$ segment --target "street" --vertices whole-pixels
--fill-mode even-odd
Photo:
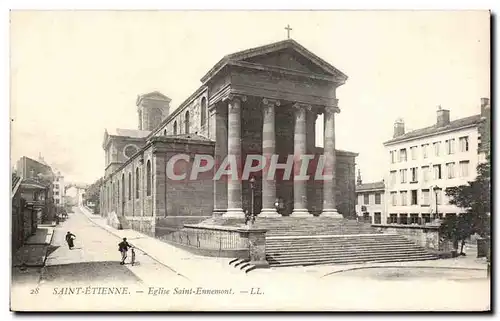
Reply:
[[[75,213],[70,214],[68,219],[57,226],[47,255],[46,266],[42,268],[29,268],[23,271],[18,268],[13,268],[12,273],[13,282],[12,291],[13,299],[16,295],[25,296],[30,293],[34,294],[47,291],[53,292],[54,288],[67,285],[76,286],[117,286],[142,287],[146,284],[156,284],[158,280],[182,282],[182,278],[167,267],[159,263],[140,251],[136,250],[136,263],[132,266],[130,262],[130,251],[125,265],[120,265],[120,254],[118,250],[118,244],[121,239],[98,226],[94,224],[84,215],[76,209]],[[74,249],[70,250],[65,240],[65,234],[69,231],[76,236]],[[133,240],[129,240],[132,245]]]

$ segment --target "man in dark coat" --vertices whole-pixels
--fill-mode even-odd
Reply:
[[[68,244],[70,250],[72,250],[74,246],[74,241],[73,241],[76,237],[75,235],[68,231],[65,237],[66,241]]]
[[[126,238],[123,238],[123,241],[118,244],[120,253],[121,253],[121,257],[122,261],[119,263],[122,265],[124,265],[127,257],[127,253],[129,248],[132,248],[132,244],[128,243]]]

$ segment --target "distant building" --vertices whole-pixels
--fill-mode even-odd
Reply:
[[[356,187],[356,213],[358,217],[358,220],[374,224],[381,224],[384,213],[385,205],[385,199],[384,195],[385,191],[385,185],[383,181],[368,183],[363,184],[359,170],[358,171],[358,175]]]
[[[12,253],[23,245],[28,238],[35,233],[38,225],[43,222],[52,222],[55,218],[55,212],[53,192],[54,175],[51,168],[46,164],[27,157],[21,157],[16,164],[17,170],[12,173],[12,194],[11,192],[12,204],[11,236],[12,242]]]
[[[65,182],[64,177],[60,171],[59,170],[55,176],[53,187],[54,201],[57,206],[64,206],[65,187]]]
[[[381,218],[384,223],[409,224],[428,223],[434,218],[460,214],[464,210],[450,204],[445,194],[445,188],[461,185],[465,185],[476,177],[476,168],[478,164],[484,157],[485,151],[489,149],[489,130],[486,129],[489,124],[489,100],[484,98],[481,101],[481,114],[474,115],[450,121],[450,111],[438,106],[436,123],[431,126],[411,131],[406,133],[404,121],[399,118],[394,125],[394,135],[392,139],[384,143],[389,161],[386,177],[386,198],[387,208],[386,217]]]

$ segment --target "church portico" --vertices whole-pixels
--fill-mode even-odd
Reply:
[[[209,217],[242,222],[246,211],[255,213],[260,220],[316,220],[319,215],[331,218],[354,215],[355,185],[354,160],[357,154],[335,149],[335,113],[338,112],[336,90],[347,79],[345,75],[292,40],[288,40],[226,56],[202,78],[202,86],[170,113],[167,107],[171,99],[159,93],[145,94],[139,101],[139,130],[122,130],[105,137],[106,173],[102,214],[113,212],[128,219],[134,228],[153,230],[160,236],[182,226],[183,222],[196,223]],[[189,178],[195,158],[202,153],[213,159],[212,176],[224,164],[236,168],[224,169],[222,177]],[[178,181],[170,178],[167,173],[170,162],[180,154],[186,154],[190,157],[175,164],[188,163],[188,178]],[[324,114],[323,149],[316,146],[316,122],[319,114]],[[157,106],[150,103],[153,99],[163,101],[162,121],[152,116]],[[325,169],[320,174],[330,177],[326,180],[316,177],[317,167],[323,164]],[[242,175],[248,166],[253,167],[249,176]],[[258,169],[259,162],[265,165]],[[151,124],[159,124],[154,129]]]
[[[324,216],[342,218],[336,207],[336,193],[335,173],[336,163],[334,113],[339,112],[338,107],[321,106],[283,100],[239,94],[229,94],[212,108],[216,123],[216,150],[215,154],[216,164],[221,164],[225,159],[229,169],[229,174],[214,180],[214,216],[243,218],[245,210],[251,212],[252,192],[248,180],[251,176],[255,181],[253,205],[254,213],[262,217],[279,217],[275,204],[279,198],[287,205],[282,214],[298,217],[311,217],[313,212]],[[315,143],[315,124],[318,114],[325,114],[324,150],[319,154]],[[249,155],[262,157],[264,165],[260,171],[251,173],[249,177],[241,177]],[[283,170],[289,155],[293,155],[293,174],[291,178],[283,177]],[[319,179],[315,177],[318,164],[324,167],[323,176],[327,179]],[[269,172],[273,157],[277,157],[277,166],[270,178]],[[227,155],[223,150],[223,141],[227,141]],[[238,167],[233,171],[230,167],[231,162]],[[223,201],[227,194],[227,204]]]

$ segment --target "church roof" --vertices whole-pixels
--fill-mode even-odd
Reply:
[[[128,129],[123,129],[118,128],[114,129],[105,129],[108,134],[108,135],[115,136],[122,136],[134,138],[144,138],[148,136],[151,132],[151,131],[142,130]]]
[[[180,134],[178,135],[171,135],[165,136],[163,137],[170,138],[175,138],[192,140],[205,141],[212,141],[208,138],[197,134]]]
[[[411,131],[401,136],[397,137],[385,142],[384,145],[394,143],[405,140],[414,138],[418,138],[424,136],[434,135],[439,133],[471,126],[472,125],[479,124],[481,120],[481,114],[475,115],[450,121],[448,125],[442,127],[438,127],[436,124],[432,126],[427,127]]]
[[[307,58],[307,59],[321,68],[327,73],[337,77],[343,81],[347,80],[347,76],[339,70],[292,39],[285,40],[262,46],[241,51],[224,56],[201,80],[204,83],[220,71],[227,64],[232,61],[239,61],[257,56],[263,55],[289,48],[297,52]]]

